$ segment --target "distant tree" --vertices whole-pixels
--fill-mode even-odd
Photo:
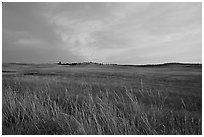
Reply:
[[[61,65],[62,64],[60,60],[58,64]]]

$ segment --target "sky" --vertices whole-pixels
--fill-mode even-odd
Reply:
[[[129,64],[150,64],[172,62],[177,62],[202,63],[202,2],[193,3],[185,2],[164,3],[134,2],[126,3],[112,2],[114,3],[106,2],[103,3],[99,2],[94,3],[89,2],[83,3],[82,2],[74,3],[69,2],[63,3],[21,3],[3,2],[2,7],[2,62],[40,63],[55,63],[61,61],[62,63],[73,62],[97,62],[106,63]]]

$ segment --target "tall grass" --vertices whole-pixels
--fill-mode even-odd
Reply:
[[[72,94],[77,91],[70,91],[67,87],[60,91],[56,90],[55,93],[63,92],[63,95],[53,95],[51,86],[49,83],[40,88],[35,88],[27,86],[21,82],[16,82],[12,83],[3,84],[2,103],[2,120],[3,134],[85,134],[110,135],[115,134],[119,135],[140,134],[202,134],[202,122],[201,117],[189,112],[186,108],[184,100],[180,99],[183,106],[180,110],[171,108],[165,103],[168,98],[168,94],[161,91],[146,89],[141,82],[141,86],[135,91],[129,87],[124,87],[122,92],[106,90],[95,90],[87,87],[92,85],[86,85],[83,94]]]

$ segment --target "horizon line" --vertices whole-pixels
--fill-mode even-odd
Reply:
[[[128,64],[112,63],[104,63],[91,61],[88,61],[84,62],[67,62],[63,63],[61,62],[62,64],[60,65],[67,65],[76,63],[77,64],[91,63],[95,64],[108,65],[115,65],[130,66],[138,66],[153,65],[158,65],[173,64],[181,64],[183,65],[188,64],[193,65],[197,64],[198,65],[202,65],[202,62],[168,62],[158,63],[154,63],[138,64]],[[60,60],[59,62],[51,63],[33,63],[17,62],[2,62],[2,64],[36,64],[34,65],[41,64],[59,64]]]

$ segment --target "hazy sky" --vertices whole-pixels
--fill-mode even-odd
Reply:
[[[3,62],[48,63],[54,63],[59,61],[66,62],[77,62],[92,61],[108,63],[133,64],[145,64],[169,62],[202,62],[202,3],[196,3],[122,3],[61,3],[7,3],[3,2],[2,24],[3,28],[2,37],[2,58]]]

